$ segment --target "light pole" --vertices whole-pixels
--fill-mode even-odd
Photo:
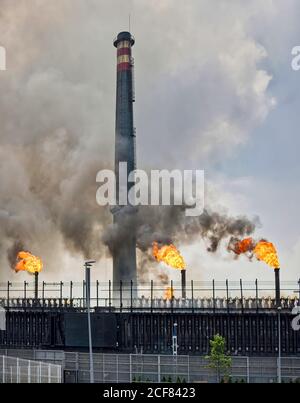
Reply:
[[[86,302],[88,321],[88,327],[89,349],[89,354],[90,376],[90,383],[94,383],[94,373],[93,356],[92,341],[91,326],[90,305],[90,270],[92,266],[97,261],[87,261],[84,266],[85,266],[86,288]]]
[[[278,383],[280,384],[282,383],[282,379],[281,366],[282,368],[281,361],[281,310],[282,308],[280,306],[276,309],[278,309],[278,362],[277,367]]]

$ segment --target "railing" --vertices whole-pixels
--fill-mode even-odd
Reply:
[[[148,310],[152,311],[181,309],[190,310],[235,310],[272,309],[276,308],[274,284],[270,282],[232,282],[228,281],[222,282],[215,281],[209,282],[188,282],[183,294],[182,285],[173,281],[168,285],[163,286],[153,282],[137,286],[131,282],[127,283],[114,284],[110,282],[105,283],[97,281],[91,284],[91,307],[106,310]],[[86,297],[85,293],[86,285],[84,280],[82,283],[64,282],[51,283],[41,282],[39,286],[38,299],[34,299],[34,283],[0,283],[0,306],[11,308],[75,309],[86,309]],[[290,309],[299,304],[300,291],[298,282],[282,282],[281,287],[281,305],[283,309]],[[165,294],[167,287],[169,294],[172,289],[172,296],[167,298]],[[181,297],[186,294],[186,298]]]
[[[62,379],[61,366],[48,363],[26,360],[18,358],[5,356],[0,356],[0,383],[61,383]]]

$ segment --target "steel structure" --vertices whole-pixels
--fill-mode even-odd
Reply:
[[[209,341],[216,334],[223,335],[226,339],[228,351],[235,355],[264,356],[276,356],[278,352],[279,329],[281,329],[281,351],[283,356],[300,356],[300,332],[294,331],[291,324],[293,319],[292,309],[297,301],[290,299],[281,299],[280,326],[278,320],[276,299],[267,300],[246,299],[242,302],[239,298],[231,300],[217,299],[213,301],[209,299],[166,301],[154,299],[147,304],[141,299],[125,306],[94,307],[91,316],[94,351],[133,353],[141,352],[145,353],[170,354],[172,350],[173,325],[177,323],[178,354],[207,354],[209,350]],[[76,301],[49,300],[41,301],[38,307],[35,300],[20,300],[10,300],[9,306],[6,306],[6,330],[0,332],[0,345],[4,348],[41,348],[70,349],[79,351],[88,349],[87,315],[85,307],[76,306]]]

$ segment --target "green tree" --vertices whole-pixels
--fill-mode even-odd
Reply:
[[[229,370],[232,364],[232,360],[230,356],[225,352],[226,346],[226,339],[221,336],[217,334],[210,342],[210,354],[206,358],[209,362],[209,367],[216,372],[217,380],[220,384],[221,380],[221,377],[224,376],[228,377]]]

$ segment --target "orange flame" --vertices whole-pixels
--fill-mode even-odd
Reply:
[[[275,247],[272,243],[264,241],[260,241],[256,246],[254,250],[254,254],[255,254],[258,260],[263,261],[270,266],[275,269],[280,267],[279,260],[277,254],[276,248]]]
[[[182,270],[184,270],[186,266],[184,259],[180,254],[180,253],[174,245],[164,245],[163,247],[159,248],[158,243],[154,241],[153,246],[153,255],[155,259],[159,262],[163,262],[175,269]]]
[[[247,238],[241,241],[238,241],[232,245],[229,245],[228,249],[233,251],[235,254],[239,255],[244,254],[248,252],[252,252],[258,260],[263,261],[270,266],[274,268],[279,268],[280,266],[275,246],[271,243],[264,240],[258,241],[260,242],[255,242],[253,238]]]
[[[174,297],[174,289],[170,287],[167,287],[164,294],[164,299],[167,300],[172,300]]]
[[[33,274],[41,272],[43,268],[43,264],[41,259],[40,258],[35,256],[28,252],[22,251],[18,253],[17,262],[15,267],[15,271],[18,272],[22,271],[26,271],[31,274]]]
[[[251,252],[255,247],[255,243],[253,239],[251,238],[247,238],[234,244],[233,251],[235,253],[238,255],[245,254],[243,253]]]

